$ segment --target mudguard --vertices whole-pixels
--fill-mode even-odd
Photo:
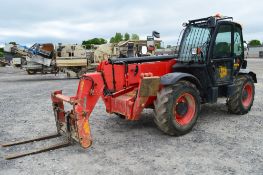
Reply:
[[[238,72],[239,75],[242,74],[240,75],[244,74],[242,75],[246,74],[250,75],[252,78],[255,84],[256,82],[257,84],[257,79],[256,74],[248,69],[240,69],[239,74]]]
[[[161,77],[160,84],[165,85],[171,85],[176,83],[177,81],[182,80],[186,80],[191,82],[195,84],[199,90],[201,88],[201,84],[199,80],[194,76],[190,74],[186,73],[179,72],[175,72],[173,73],[169,73]]]

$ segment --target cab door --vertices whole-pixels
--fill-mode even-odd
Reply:
[[[230,23],[224,23],[218,25],[215,31],[214,41],[212,47],[212,53],[210,59],[210,70],[214,86],[226,85],[234,83],[233,82],[233,67],[234,63],[233,48],[233,25]]]

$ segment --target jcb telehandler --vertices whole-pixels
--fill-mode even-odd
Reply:
[[[247,62],[244,58],[244,49],[242,32],[242,28],[240,24],[233,22],[233,17],[222,17],[217,15],[210,17],[192,20],[184,24],[185,27],[180,44],[178,55],[150,57],[109,59],[100,63],[96,72],[85,74],[80,80],[76,95],[71,97],[62,95],[62,90],[53,92],[51,96],[57,127],[57,134],[15,143],[3,144],[3,146],[9,146],[59,136],[63,133],[67,135],[67,142],[61,144],[27,153],[11,155],[5,158],[10,159],[19,157],[61,147],[66,146],[75,141],[79,142],[83,148],[88,148],[92,143],[89,118],[98,99],[102,98],[106,107],[106,112],[116,114],[128,120],[138,120],[144,108],[152,108],[154,111],[154,120],[159,129],[167,134],[179,136],[188,133],[194,126],[197,120],[200,110],[200,105],[206,103],[215,103],[219,97],[226,97],[226,104],[230,113],[239,114],[245,114],[250,111],[254,99],[255,89],[254,85],[257,81],[256,74],[247,69]],[[74,108],[69,111],[64,111],[64,102],[71,104]]]

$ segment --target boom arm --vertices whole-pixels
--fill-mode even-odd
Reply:
[[[126,119],[133,120],[137,120],[145,107],[152,105],[156,97],[156,94],[160,88],[160,76],[171,72],[172,66],[176,61],[172,57],[164,59],[166,60],[141,63],[124,64],[103,62],[98,66],[97,72],[86,74],[81,78],[76,95],[72,97],[62,95],[62,91],[55,91],[52,95],[53,108],[59,133],[63,132],[67,134],[69,140],[73,139],[81,144],[82,148],[88,148],[92,143],[90,128],[89,123],[89,118],[99,98],[102,97],[106,107],[106,111],[109,113],[117,113],[123,115]],[[66,112],[64,106],[64,101],[74,106],[71,111]]]

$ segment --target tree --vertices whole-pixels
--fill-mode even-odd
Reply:
[[[131,36],[131,40],[139,40],[139,36],[136,34],[132,34]]]
[[[124,36],[120,33],[117,32],[114,37],[111,37],[110,42],[111,43],[119,43],[121,41],[127,41],[131,39],[132,40],[139,40],[139,36],[136,34],[132,34],[130,37],[130,34],[126,32],[124,35]]]
[[[107,40],[106,40],[102,38],[92,38],[94,39],[86,40],[82,41],[82,45],[85,45],[87,49],[91,49],[92,45],[99,45],[107,43]]]
[[[112,37],[111,36],[110,43],[115,43],[115,39],[116,38]]]
[[[123,41],[123,35],[120,33],[116,33],[115,36],[115,42],[118,43],[118,42]]]
[[[252,40],[249,42],[249,46],[260,46],[261,44],[262,43],[258,40]]]
[[[124,38],[125,41],[128,41],[130,39],[130,35],[127,33],[125,33]]]
[[[16,42],[12,41],[13,42],[9,42],[9,44],[16,45],[17,45]]]
[[[118,42],[123,41],[123,35],[122,34],[117,32],[114,37],[113,36],[110,40],[110,43],[120,43]]]
[[[3,48],[0,48],[0,57],[3,57],[4,56],[4,52],[3,54],[4,50]]]
[[[156,46],[157,49],[164,49],[161,45],[161,43],[157,43]]]

